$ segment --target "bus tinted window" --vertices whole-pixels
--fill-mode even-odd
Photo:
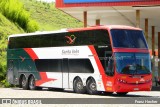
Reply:
[[[117,29],[112,29],[111,32],[113,42],[113,46],[115,47],[130,48],[147,48],[147,45],[142,31],[136,30],[127,30],[121,29],[123,30]]]
[[[16,40],[15,42],[15,38],[11,37],[13,38],[10,38],[9,43],[9,47],[7,48],[12,49],[17,48],[15,46]]]
[[[62,72],[61,68],[62,66],[62,60],[60,59],[36,59],[35,62],[36,67],[39,72]],[[94,70],[92,65],[89,59],[69,59],[68,66],[69,64],[69,72],[72,73],[94,73]]]
[[[105,30],[89,30],[91,31],[86,31],[72,32],[67,33],[67,35],[72,36],[70,35],[74,35],[76,38],[75,43],[73,44],[69,44],[72,45],[93,45],[93,44],[97,46],[100,45],[106,45],[110,44],[110,41],[108,32]]]
[[[94,70],[92,65],[89,59],[69,59],[69,72],[72,73],[94,73]]]
[[[35,59],[35,64],[38,71],[41,72],[61,72],[61,60],[59,59],[37,59],[36,61]]]
[[[50,47],[67,46],[71,46],[88,45],[97,45],[95,46],[104,45],[102,46],[109,45],[110,43],[110,41],[108,33],[106,30],[90,30],[86,31],[81,31],[73,32],[63,33],[51,34],[39,35],[29,36],[15,37],[11,37],[9,41],[9,47],[10,49],[19,48],[31,48],[46,47]]]

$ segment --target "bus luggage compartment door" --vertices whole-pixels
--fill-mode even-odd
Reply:
[[[69,88],[69,72],[68,59],[63,59],[62,64],[62,82],[63,86],[62,84],[63,88]]]

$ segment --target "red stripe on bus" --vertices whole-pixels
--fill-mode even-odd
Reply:
[[[34,83],[36,83],[36,87],[37,86],[43,85],[42,84],[50,81],[54,81],[58,79],[52,79],[48,78],[46,72],[39,72],[40,76],[40,80],[38,80]],[[36,60],[34,59],[39,59],[35,52],[30,48],[24,48],[24,49],[32,59],[34,61]]]
[[[148,49],[141,49],[127,48],[113,48],[113,52],[134,52],[139,53],[137,52],[145,53],[149,53]]]
[[[58,79],[52,79],[48,78],[46,72],[39,72],[41,79],[42,80],[37,80],[36,82],[36,86],[39,86],[43,84],[44,83],[57,80]]]
[[[24,48],[24,49],[29,55],[32,59],[34,62],[36,58],[37,60],[38,58],[38,57],[34,51],[30,48]]]
[[[93,55],[97,65],[100,72],[100,76],[101,74],[102,76],[103,85],[104,87],[106,91],[106,85],[105,87],[106,81],[105,76],[104,69],[100,61],[96,51],[93,45],[90,45],[88,46],[91,51]]]

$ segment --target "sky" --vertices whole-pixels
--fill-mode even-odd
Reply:
[[[36,1],[40,1],[51,2],[55,2],[55,0],[38,0]]]

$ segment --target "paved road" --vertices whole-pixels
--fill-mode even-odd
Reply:
[[[150,92],[145,92],[144,90],[143,92],[130,92],[130,93],[128,93],[126,96],[118,96],[116,94],[112,94],[112,95],[100,94],[100,95],[77,94],[73,92],[72,90],[65,90],[62,92],[62,91],[49,91],[45,89],[39,91],[23,90],[21,88],[0,88],[0,98],[87,98],[88,100],[89,98],[125,98],[128,99],[128,98],[160,98],[160,91],[150,91]],[[107,107],[113,106],[113,104],[108,104],[106,105],[106,104],[93,104],[91,105],[90,104],[88,105],[88,104],[82,104],[82,105],[79,105],[79,104],[69,104],[69,105],[65,105],[66,106],[70,107],[70,106],[76,106],[76,107],[78,106],[79,107],[80,106],[80,107],[89,107],[93,105],[93,106],[99,106],[99,107],[107,106]],[[114,105],[114,106],[118,106],[118,107],[135,107],[135,105],[132,104],[129,104],[129,105],[125,104],[123,105],[123,104],[116,104],[116,105]],[[160,106],[159,104],[156,104],[154,106],[150,104],[142,104],[142,105],[136,105],[136,106],[143,106],[143,107],[148,107],[149,105],[150,107],[154,107],[157,106],[157,107]],[[64,105],[62,104],[62,105],[52,105],[52,106],[59,107],[59,106],[62,106],[63,107]],[[9,105],[3,105],[3,107],[8,107]],[[31,107],[29,105],[23,105],[23,106]],[[32,106],[37,106],[40,107],[40,105],[32,105]],[[45,105],[45,107],[47,107],[47,106],[51,106],[51,105]],[[44,107],[44,105],[41,105],[42,106]],[[12,107],[13,105],[10,105]],[[17,105],[14,105],[14,106],[17,106]],[[21,107],[22,105],[18,107]],[[0,105],[1,107],[2,105]]]

